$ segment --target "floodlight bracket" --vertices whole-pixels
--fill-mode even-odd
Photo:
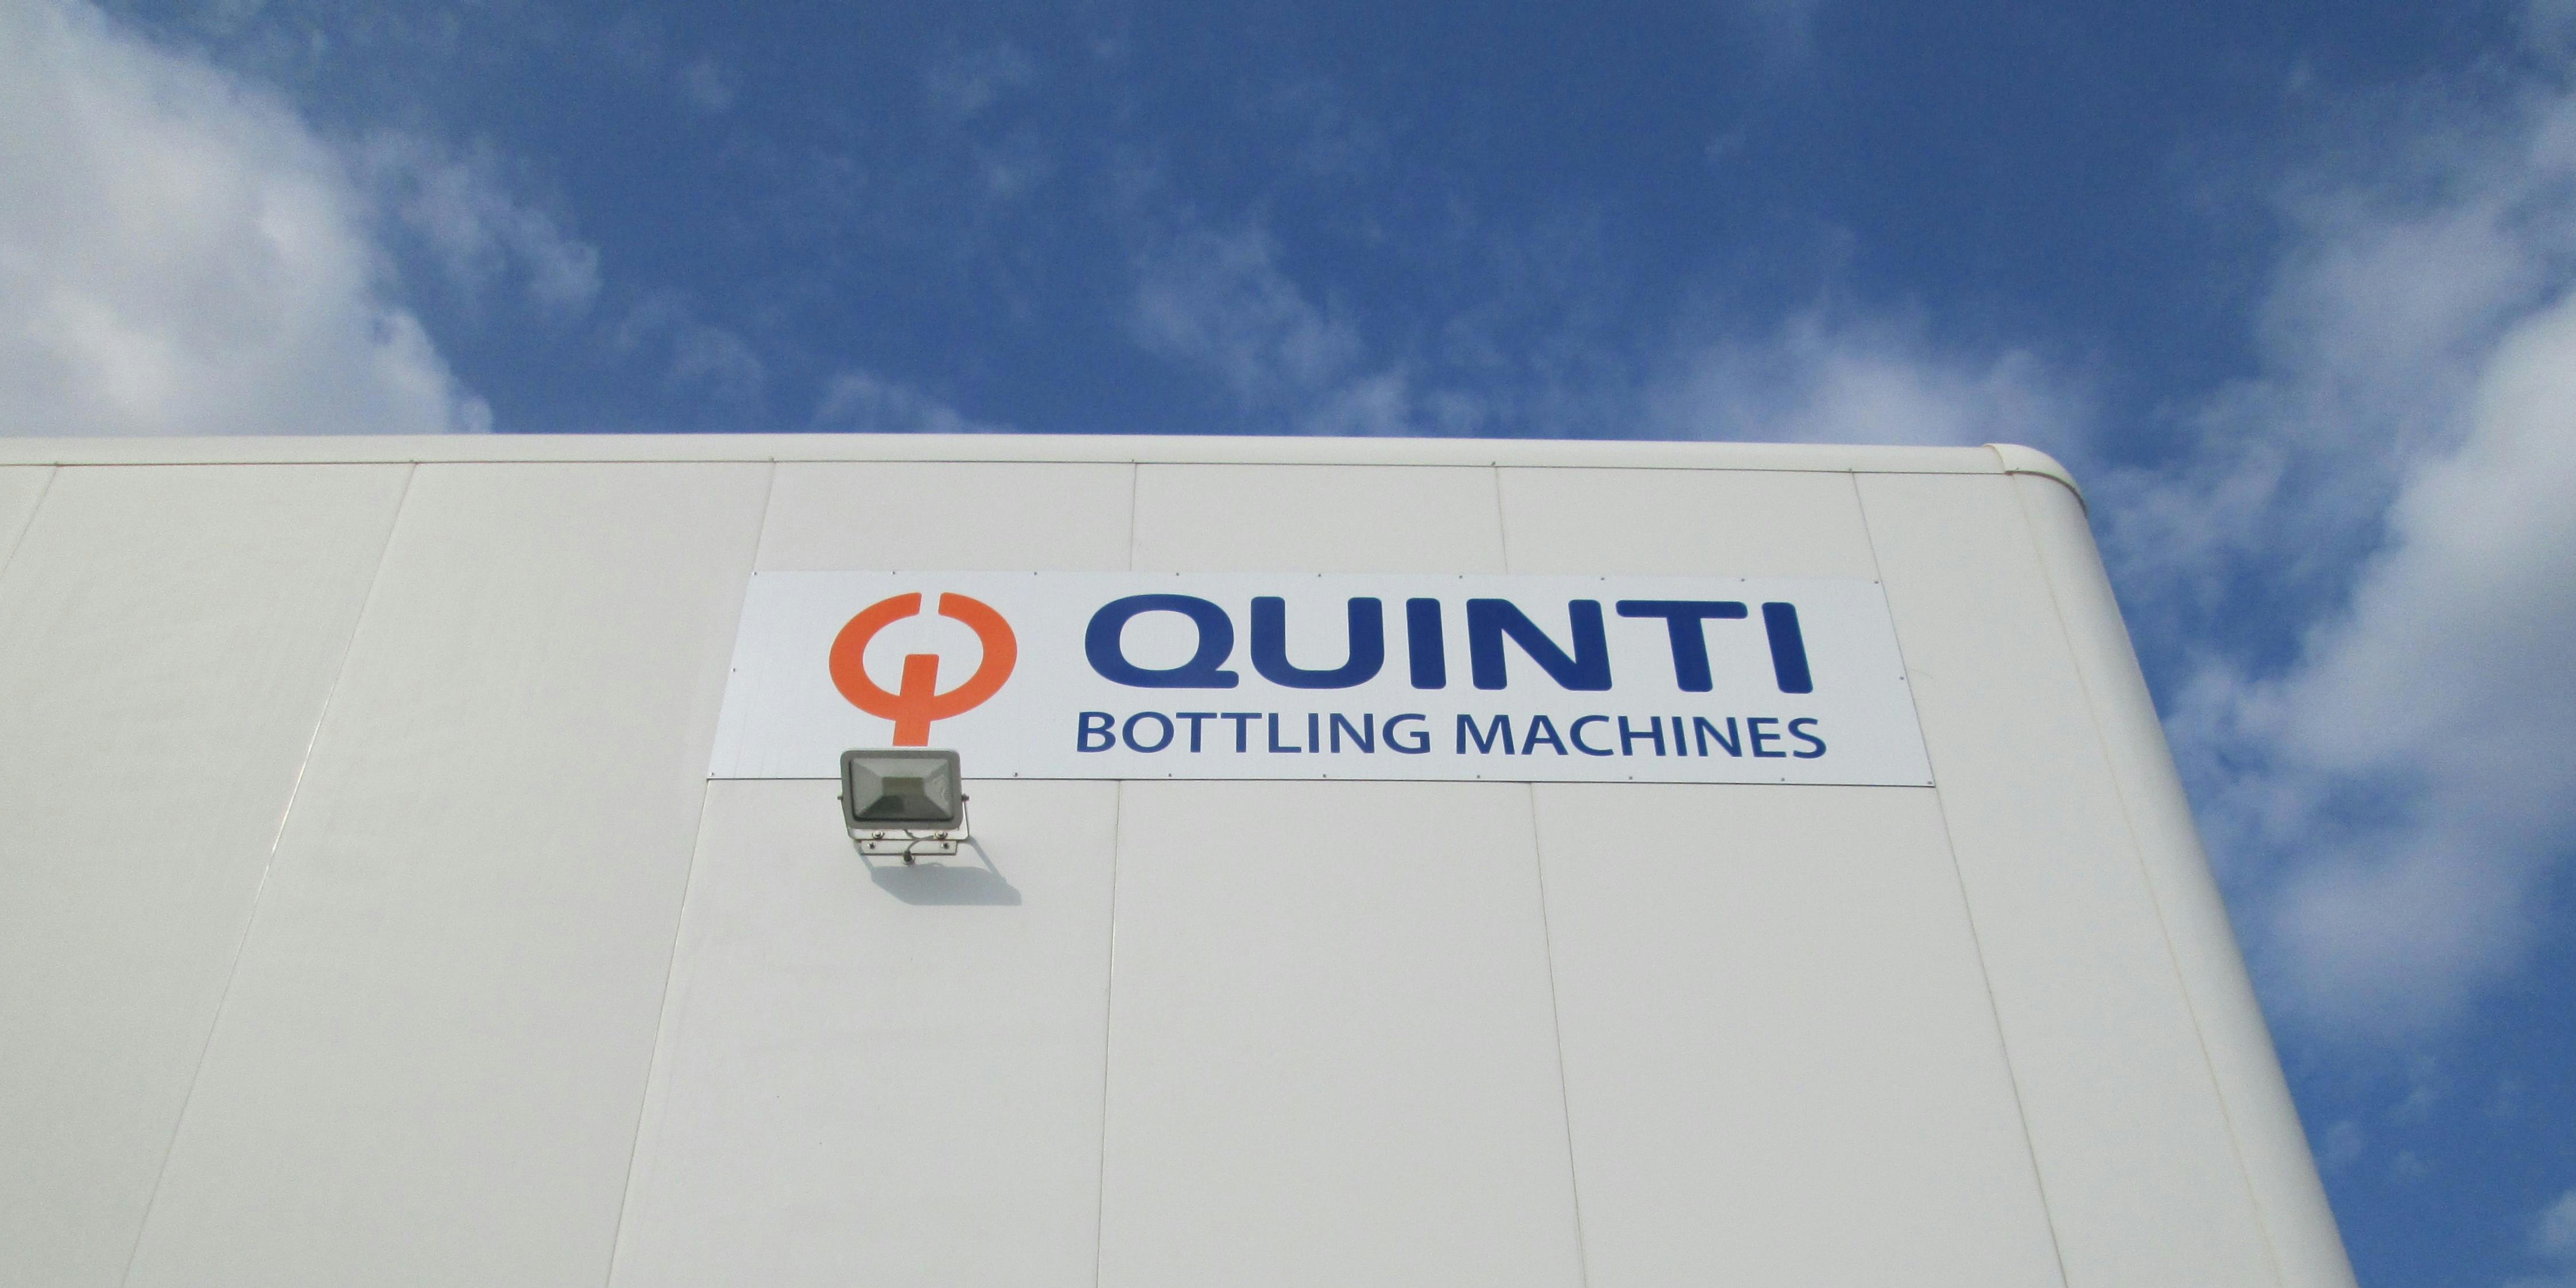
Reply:
[[[849,834],[862,856],[900,857],[906,866],[913,865],[919,857],[955,856],[961,843],[972,840],[968,812],[968,797],[960,795],[957,824],[945,829],[851,827]]]

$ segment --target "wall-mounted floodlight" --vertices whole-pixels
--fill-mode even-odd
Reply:
[[[954,855],[960,842],[970,838],[959,753],[947,750],[847,750],[841,760],[841,800],[845,826],[862,854],[898,856],[911,865],[919,855]]]

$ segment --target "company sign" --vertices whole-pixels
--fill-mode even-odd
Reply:
[[[1255,574],[771,572],[752,578],[709,775],[718,778],[832,778],[848,748],[930,746],[957,749],[970,777],[1622,781],[1925,785],[1931,779],[1886,604],[1876,583],[1850,580]]]

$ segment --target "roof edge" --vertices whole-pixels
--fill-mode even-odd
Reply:
[[[1983,474],[1998,473],[1995,453],[1973,448],[1679,441],[1096,435],[664,434],[554,435],[476,434],[423,436],[273,436],[126,438],[0,438],[0,465],[87,465],[489,462],[960,462],[1379,465],[1687,469]]]
[[[2000,463],[2004,474],[2026,474],[2050,479],[2066,487],[2089,514],[2089,506],[2080,487],[2065,466],[2047,453],[2038,449],[2018,444],[1987,444],[1987,448]]]

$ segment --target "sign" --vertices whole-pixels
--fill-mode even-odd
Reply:
[[[1429,575],[775,572],[755,574],[747,594],[709,777],[832,779],[848,748],[930,746],[959,750],[969,777],[1091,779],[1360,779],[1929,785],[1929,769],[1885,599],[1877,583],[1851,580]]]

